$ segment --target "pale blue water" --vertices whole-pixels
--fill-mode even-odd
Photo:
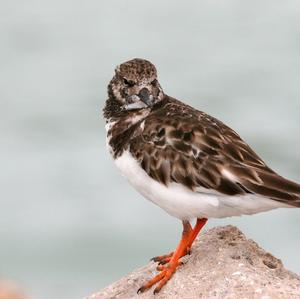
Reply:
[[[134,57],[142,57],[152,60],[159,70],[161,84],[166,92],[219,118],[236,129],[273,168],[289,178],[300,181],[300,121],[299,117],[300,105],[300,5],[298,1],[171,1],[67,1],[39,1],[29,0],[23,3],[16,1],[1,1],[0,6],[0,130],[1,134],[0,211],[0,276],[17,281],[34,299],[81,298],[101,288],[135,268],[144,265],[151,256],[167,252],[175,246],[181,234],[181,223],[139,196],[117,172],[105,149],[104,123],[100,114],[106,95],[106,86],[117,64]],[[236,224],[250,237],[280,258],[289,269],[300,273],[300,210],[280,210],[254,216],[210,221],[208,227],[225,224]]]

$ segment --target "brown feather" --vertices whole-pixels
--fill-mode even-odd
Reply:
[[[181,184],[194,191],[199,187],[211,189],[225,195],[240,195],[251,193],[291,205],[300,207],[300,185],[285,179],[281,177],[268,167],[256,153],[240,138],[238,134],[216,119],[206,114],[165,95],[164,100],[153,107],[143,120],[143,129],[141,129],[141,121],[128,128],[126,121],[121,122],[114,132],[114,136],[110,142],[116,156],[120,155],[124,150],[129,149],[131,153],[139,162],[142,168],[154,179],[166,185],[172,182]],[[237,180],[224,176],[222,169],[229,171]]]

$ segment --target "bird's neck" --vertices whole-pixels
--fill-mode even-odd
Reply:
[[[123,152],[127,148],[130,138],[135,135],[144,119],[149,115],[151,109],[143,109],[126,111],[122,110],[120,104],[113,98],[109,98],[106,102],[106,104],[103,110],[104,117],[106,120],[106,125],[107,141],[109,146],[112,151],[113,156],[117,156]]]

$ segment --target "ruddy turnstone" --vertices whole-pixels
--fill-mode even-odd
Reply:
[[[183,225],[182,238],[176,250],[172,253],[154,258],[159,264],[158,269],[160,273],[141,287],[137,292],[142,292],[158,283],[153,293],[158,293],[171,277],[180,263],[179,259],[188,253],[196,236],[209,218],[218,218],[257,213],[281,207],[300,207],[300,185],[280,176],[267,166],[263,160],[244,142],[236,132],[218,120],[165,94],[157,79],[157,72],[155,66],[147,60],[133,59],[122,64],[116,68],[114,76],[108,86],[108,97],[104,110],[107,134],[107,145],[117,167],[133,186],[145,197],[162,208],[169,214],[181,220]],[[190,223],[191,219],[198,219],[193,229]]]

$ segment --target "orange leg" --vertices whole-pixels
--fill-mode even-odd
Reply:
[[[200,231],[207,222],[207,219],[205,218],[200,218],[202,219],[197,219],[197,220],[196,224],[193,230],[189,240],[188,250],[189,252],[195,239],[199,233]]]
[[[171,252],[171,253],[165,255],[159,256],[157,256],[151,259],[152,261],[157,262],[161,265],[165,264],[170,261],[174,253],[175,252]],[[189,236],[191,235],[193,230],[189,222],[187,221],[185,225],[187,226],[183,228],[185,229],[183,230],[189,231]],[[185,253],[184,253],[183,256],[187,254]]]
[[[182,256],[186,255],[197,235],[208,219],[197,219],[197,223],[194,229],[192,229],[190,223],[187,221],[183,221],[183,229],[182,238],[175,252],[166,256],[169,261],[167,266],[160,268],[161,272],[141,287],[137,292],[143,292],[151,287],[155,284],[159,282],[158,286],[154,289],[154,294],[159,292],[164,285],[165,285],[175,272],[177,268],[180,263],[179,260]]]
[[[194,241],[200,231],[207,222],[207,219],[205,218],[200,218],[202,219],[197,219],[197,221],[189,236],[189,243],[186,249],[186,250],[181,257],[185,256],[186,254],[190,254],[191,248]],[[155,257],[150,260],[153,260],[154,262],[158,262],[159,265],[163,265],[169,263],[172,257],[173,253],[174,252],[168,253],[170,254]],[[158,267],[158,270],[164,269],[162,267]]]
[[[150,280],[139,289],[138,292],[143,292],[148,289],[152,287],[156,283],[160,282],[158,286],[155,288],[154,293],[156,293],[160,291],[160,290],[166,283],[171,277],[176,270],[178,263],[179,258],[180,258],[187,247],[189,242],[189,237],[192,232],[191,226],[189,222],[187,221],[183,221],[183,229],[182,238],[177,248],[173,254],[169,264],[167,268],[166,268],[160,273]]]

